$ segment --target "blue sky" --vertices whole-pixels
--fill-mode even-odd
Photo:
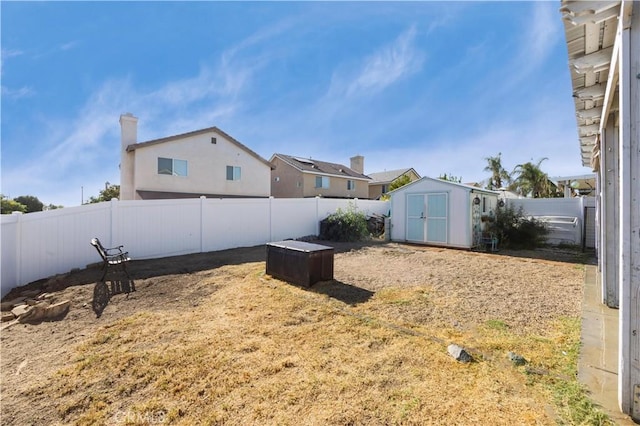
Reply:
[[[559,2],[130,2],[2,2],[1,7],[2,82],[1,138],[2,193],[8,196],[35,195],[43,202],[73,206],[104,188],[104,182],[119,183],[119,115],[128,111],[139,117],[139,142],[213,126],[217,126],[267,159],[275,152],[345,164],[356,154],[365,156],[365,174],[411,166],[423,175],[436,177],[444,173],[461,176],[466,183],[488,178],[485,157],[502,153],[503,164],[510,170],[517,164],[549,157],[541,166],[550,176],[588,174],[581,162]]]

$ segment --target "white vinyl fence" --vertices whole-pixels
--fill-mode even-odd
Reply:
[[[122,244],[134,259],[147,259],[259,245],[267,242],[318,234],[320,221],[339,208],[345,210],[352,207],[366,214],[388,214],[389,202],[368,200],[306,199],[203,199],[114,201],[27,214],[1,215],[1,296],[5,295],[14,287],[99,262],[98,254],[89,243],[91,238],[98,237],[106,248]]]
[[[550,231],[547,237],[547,242],[551,244],[567,243],[585,246],[589,248],[595,248],[595,220],[584,220],[587,209],[595,207],[595,199],[591,197],[577,197],[575,198],[567,198],[507,199],[507,205],[517,210],[521,207],[525,215],[534,217],[546,222]]]

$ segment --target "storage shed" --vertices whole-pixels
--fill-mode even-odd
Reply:
[[[494,219],[499,200],[498,192],[434,178],[424,177],[389,193],[391,201],[391,228],[390,237],[392,241],[420,243],[424,244],[469,249],[480,246],[483,234],[489,222]]]

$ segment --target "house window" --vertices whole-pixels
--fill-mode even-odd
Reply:
[[[355,181],[351,180],[347,180],[347,190],[355,190]]]
[[[381,192],[383,194],[387,193],[388,189],[387,185],[382,185]]]
[[[327,176],[316,176],[316,182],[315,187],[317,188],[321,188],[325,189],[329,188],[329,177]]]
[[[233,166],[226,166],[226,179],[229,180],[235,181],[236,180],[240,180],[241,178],[241,167]]]
[[[182,160],[167,158],[158,157],[158,169],[157,167],[158,174],[178,176],[187,176],[187,160]]]
[[[487,201],[486,197],[483,196],[482,199],[482,211],[484,214],[487,210],[486,205],[486,201]]]

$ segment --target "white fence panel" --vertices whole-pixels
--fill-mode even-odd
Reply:
[[[238,247],[246,247],[266,243],[269,239],[269,199],[212,199],[206,201],[206,205],[211,205],[211,213],[207,208],[204,216],[206,220],[205,231],[203,235],[203,252]]]
[[[202,199],[114,201],[22,215],[2,215],[1,241],[1,292],[3,297],[13,287],[98,262],[98,255],[89,243],[91,238],[99,237],[105,246],[111,247],[122,244],[134,259],[145,259],[258,245],[266,242],[318,234],[319,221],[340,208],[345,210],[352,206],[367,214],[387,214],[389,202],[364,200],[308,199]]]
[[[16,214],[10,215],[2,215],[2,219],[0,233],[1,237],[0,256],[2,263],[0,279],[2,283],[10,283],[19,282],[18,271],[18,267],[11,267],[11,265],[18,265],[18,251],[19,247],[18,242],[20,239],[18,233],[18,221],[22,215]],[[4,296],[4,289],[2,292]]]
[[[357,199],[354,204],[357,208],[357,211],[362,212],[368,216],[375,214],[389,216],[390,212],[390,202],[383,202],[375,200],[363,200]]]
[[[352,200],[333,199],[317,197],[318,207],[318,220],[321,220],[325,218],[330,214],[335,212],[339,208],[346,211],[348,207],[354,205],[354,201]]]
[[[507,199],[507,203],[517,211],[521,206],[526,214],[532,216],[555,216],[582,217],[582,198],[537,198],[535,199]]]
[[[270,241],[278,241],[299,238],[305,236],[318,234],[319,222],[317,211],[318,199],[314,198],[300,199],[289,198],[271,199],[271,222],[272,232]]]
[[[138,201],[111,201],[115,204],[113,222],[114,226],[112,246],[123,244],[128,251],[138,259],[144,259],[200,252],[200,199],[186,199],[181,200],[150,200],[142,202]]]
[[[584,212],[585,198],[581,197],[575,198],[553,198],[531,199],[507,199],[507,204],[517,210],[521,207],[525,215],[532,216],[547,222],[549,233],[546,238],[547,242],[551,244],[567,243],[581,245],[583,240],[584,222]]]
[[[17,279],[21,282],[26,283],[56,274],[61,273],[96,262],[97,253],[89,243],[90,239],[100,232],[107,232],[110,226],[110,214],[108,205],[90,205],[83,207],[68,208],[22,215],[20,222],[20,239],[17,243],[19,248],[19,266]]]

